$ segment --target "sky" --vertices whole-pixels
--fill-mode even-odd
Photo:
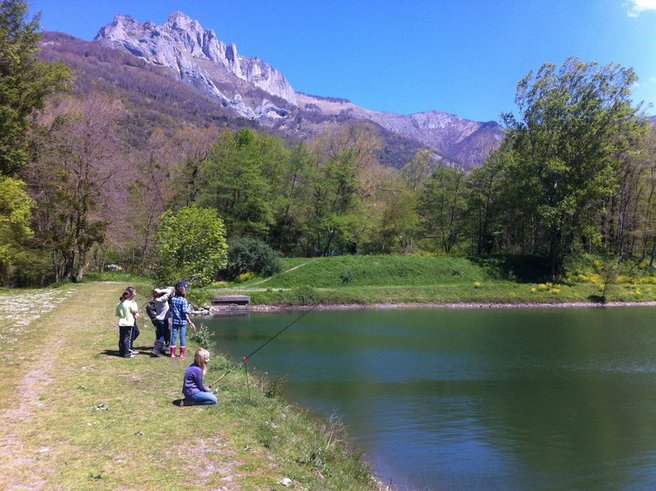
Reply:
[[[315,95],[346,98],[367,109],[402,114],[439,110],[477,121],[500,121],[500,113],[517,111],[514,101],[517,83],[528,73],[546,63],[562,64],[569,55],[603,65],[614,63],[633,68],[640,80],[633,89],[634,102],[643,102],[646,114],[656,114],[656,0],[253,0],[28,0],[31,14],[40,12],[43,30],[64,32],[91,41],[101,27],[111,22],[116,14],[126,14],[141,22],[164,23],[171,12],[179,10],[199,21],[204,28],[212,29],[223,42],[236,44],[241,56],[257,56],[282,72],[297,91]]]

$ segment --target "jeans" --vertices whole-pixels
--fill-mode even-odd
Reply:
[[[206,392],[200,391],[191,395],[189,398],[193,403],[195,405],[205,405],[216,404],[218,401],[216,396],[210,392]]]
[[[131,330],[134,328],[130,326],[119,326],[119,339],[118,344],[119,352],[119,356],[128,358],[130,354],[131,338]]]
[[[173,323],[172,327],[171,346],[176,346],[176,342],[178,335],[178,331],[180,334],[180,346],[186,346],[186,334],[187,324],[178,325]]]

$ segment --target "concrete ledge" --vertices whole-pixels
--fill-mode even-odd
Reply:
[[[220,295],[212,297],[212,307],[227,306],[234,305],[245,306],[250,305],[250,296],[244,295]]]

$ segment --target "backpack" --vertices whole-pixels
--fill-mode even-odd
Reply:
[[[156,309],[156,305],[154,300],[150,300],[146,305],[145,309],[147,314],[151,320],[155,320],[157,315]]]

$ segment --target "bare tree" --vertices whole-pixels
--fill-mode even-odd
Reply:
[[[49,110],[44,112],[35,139],[35,159],[25,172],[31,193],[37,203],[34,218],[35,237],[39,245],[49,250],[52,257],[56,280],[69,279],[81,281],[86,268],[88,252],[93,245],[103,241],[110,216],[109,195],[121,189],[120,181],[124,179],[118,132],[116,122],[123,109],[118,104],[100,95],[92,95],[82,102],[67,96],[52,101]]]

